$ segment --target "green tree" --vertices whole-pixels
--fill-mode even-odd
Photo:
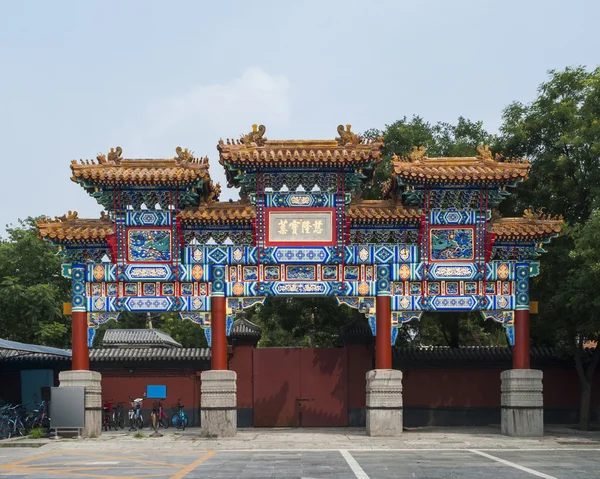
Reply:
[[[516,102],[505,108],[498,149],[511,156],[527,156],[531,161],[530,180],[515,192],[511,200],[502,205],[504,212],[520,214],[524,208],[546,207],[549,212],[562,215],[570,226],[562,237],[556,240],[543,260],[540,276],[533,279],[531,297],[540,301],[540,316],[532,325],[532,340],[538,344],[559,346],[574,357],[581,385],[580,427],[589,430],[589,408],[591,397],[591,383],[598,360],[599,347],[590,361],[583,348],[587,339],[597,339],[600,328],[595,291],[590,289],[595,258],[587,246],[592,245],[593,235],[598,233],[594,210],[599,206],[600,190],[600,69],[589,71],[582,66],[558,71],[549,71],[549,79],[539,87],[537,98],[529,104]]]
[[[258,346],[265,347],[281,346],[318,347],[331,347],[338,346],[340,328],[357,317],[351,309],[345,306],[339,306],[334,298],[294,298],[276,297],[267,299],[266,304],[250,310],[247,316],[250,321],[254,322],[262,328],[262,336]]]
[[[70,321],[63,314],[63,303],[70,300],[70,282],[61,276],[61,259],[57,255],[58,249],[47,242],[43,242],[38,238],[34,218],[29,218],[23,221],[19,221],[19,225],[7,227],[7,237],[0,239],[0,337],[21,342],[40,344],[58,347],[68,347],[70,343]]]

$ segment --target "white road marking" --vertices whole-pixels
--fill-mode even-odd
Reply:
[[[344,449],[351,452],[415,452],[425,452],[429,451],[433,452],[440,451],[448,452],[452,451],[469,453],[471,450],[466,447],[462,448],[370,448],[353,448]],[[600,451],[600,449],[591,447],[585,447],[573,448],[569,447],[557,448],[541,448],[478,448],[477,451],[496,451],[517,452],[521,451],[526,452],[535,452],[562,451],[566,452],[573,451]],[[288,448],[266,449],[257,448],[253,449],[219,449],[220,452],[312,452],[324,452],[339,451],[339,449],[315,448]]]
[[[369,477],[358,463],[353,457],[348,450],[338,450],[342,455],[355,475],[359,479],[369,479]]]
[[[497,457],[474,449],[470,449],[469,451],[487,458],[512,467],[528,473],[533,475],[547,479],[557,479],[555,476],[551,476],[529,468],[520,465]]]
[[[115,465],[119,463],[121,461],[96,461],[94,462],[87,462],[82,465],[88,466],[103,465]]]

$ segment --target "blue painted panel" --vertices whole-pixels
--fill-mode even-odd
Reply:
[[[167,389],[166,385],[147,385],[146,394],[147,399],[166,399],[167,395]]]

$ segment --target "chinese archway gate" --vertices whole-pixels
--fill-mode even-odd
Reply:
[[[78,219],[76,212],[38,223],[41,236],[61,247],[64,275],[72,279],[73,370],[88,370],[88,348],[100,323],[118,319],[121,312],[178,312],[183,320],[191,320],[204,329],[212,351],[212,370],[202,374],[202,423],[207,435],[235,434],[235,373],[227,371],[227,338],[236,312],[262,302],[270,296],[335,296],[339,302],[361,310],[366,315],[376,340],[376,369],[367,374],[367,427],[369,434],[400,434],[402,427],[401,372],[392,370],[391,351],[399,329],[406,321],[419,320],[424,311],[479,311],[483,318],[502,323],[514,348],[513,370],[503,372],[502,425],[505,434],[536,435],[542,425],[541,372],[529,370],[529,278],[538,274],[541,245],[561,232],[561,220],[527,210],[521,218],[499,218],[495,208],[508,193],[507,189],[526,179],[530,165],[526,159],[494,157],[487,146],[480,146],[476,157],[428,158],[424,147],[416,147],[405,157],[392,157],[390,180],[383,184],[382,200],[361,200],[361,190],[373,180],[374,169],[381,160],[382,139],[366,140],[340,125],[335,140],[266,140],[264,126],[255,127],[247,136],[218,143],[219,163],[225,168],[228,186],[239,188],[240,201],[219,202],[220,186],[210,179],[208,158],[195,158],[187,149],[177,148],[174,159],[123,159],[120,147],[92,160],[72,161],[72,178],[105,208],[100,219]]]

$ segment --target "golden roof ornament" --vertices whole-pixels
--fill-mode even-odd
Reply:
[[[478,156],[480,159],[487,160],[492,160],[493,158],[492,152],[489,147],[488,145],[478,145],[476,149],[479,154]]]
[[[176,149],[176,155],[175,160],[177,164],[186,163],[190,162],[194,158],[192,153],[187,148],[183,148],[179,146]]]
[[[119,145],[115,148],[111,148],[107,155],[107,161],[110,163],[114,163],[118,165],[121,163],[122,157],[122,149]]]
[[[264,146],[267,139],[264,135],[266,131],[266,127],[263,125],[258,126],[257,124],[252,124],[252,131],[246,135],[241,137],[240,140],[241,143],[247,146]]]
[[[340,136],[335,138],[339,146],[354,145],[358,145],[363,140],[360,136],[356,134],[351,131],[351,125],[347,124],[344,130],[344,125],[340,125],[336,128]]]
[[[407,157],[410,162],[416,162],[421,161],[424,157],[425,159],[426,147],[422,145],[420,146],[414,146],[411,152],[408,153]]]
[[[68,213],[61,216],[56,216],[54,222],[66,222],[72,220],[78,219],[78,215],[77,211],[73,211],[69,210]]]

